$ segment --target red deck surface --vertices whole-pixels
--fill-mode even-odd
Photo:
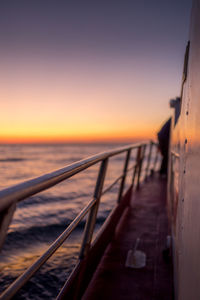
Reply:
[[[82,299],[86,300],[95,299],[105,299],[126,300],[130,299],[139,300],[166,300],[173,299],[173,279],[171,263],[167,263],[163,258],[162,252],[165,247],[166,241],[166,237],[168,234],[168,226],[166,210],[166,181],[155,177],[150,179],[142,185],[139,191],[134,191],[130,208],[125,211],[123,218],[111,243],[108,247]],[[145,252],[147,257],[146,266],[140,269],[125,268],[125,263],[128,251],[135,243],[137,237],[141,238],[138,249]]]

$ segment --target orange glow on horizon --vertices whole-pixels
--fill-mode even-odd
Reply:
[[[148,82],[143,89],[145,77],[140,69],[135,73],[135,64],[122,64],[101,65],[98,61],[94,66],[93,61],[88,61],[87,66],[80,62],[61,60],[55,59],[54,63],[47,60],[43,66],[33,60],[22,62],[18,67],[18,61],[15,67],[9,64],[3,67],[7,76],[0,76],[3,83],[0,88],[0,92],[2,99],[2,112],[0,120],[0,143],[46,143],[123,142],[129,142],[153,138],[160,125],[169,113],[168,108],[158,101],[164,98],[163,94],[169,93],[169,88],[164,89],[162,85],[157,85],[153,87]]]
[[[96,142],[94,143],[103,142],[133,142],[137,140],[155,139],[154,131],[148,130],[150,131],[138,131],[137,133],[123,132],[118,133],[118,132],[97,133],[79,134],[77,133],[72,135],[68,134],[64,135],[60,134],[54,135],[49,134],[47,135],[37,135],[32,134],[28,135],[18,134],[0,135],[0,144],[4,144],[6,143],[10,144],[19,143],[74,143],[78,142],[79,143],[91,143]]]

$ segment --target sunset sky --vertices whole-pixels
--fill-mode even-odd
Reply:
[[[139,138],[153,138],[163,121],[168,118],[170,111],[168,104],[168,99],[179,96],[185,47],[188,39],[191,0],[109,0],[94,1],[35,0],[13,1],[7,0],[0,2],[0,59],[1,63],[0,84],[1,109],[0,114],[0,142],[91,141],[105,140],[109,141],[118,140],[129,141]]]

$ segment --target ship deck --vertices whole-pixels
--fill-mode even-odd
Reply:
[[[173,276],[171,259],[164,259],[163,254],[166,243],[166,236],[170,233],[168,224],[166,208],[166,193],[167,185],[166,180],[153,176],[141,185],[140,189],[133,192],[130,207],[126,209],[114,236],[111,242],[107,248],[93,277],[82,299],[86,300],[95,299],[109,299],[128,300],[132,299],[137,300],[161,300],[169,300],[173,299]],[[138,237],[141,238],[137,249],[146,253],[146,265],[144,268],[136,269],[124,267],[128,251],[132,248]]]

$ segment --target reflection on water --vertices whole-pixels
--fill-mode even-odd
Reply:
[[[80,247],[79,244],[80,243],[72,242],[65,243],[62,247],[58,249],[55,255],[47,261],[47,262],[36,274],[24,287],[17,295],[16,299],[49,299],[53,298],[57,295],[58,291],[63,285],[68,276],[71,272],[76,263]],[[0,280],[1,285],[5,287],[7,286],[35,261],[46,249],[46,247],[39,245],[34,245],[24,251],[19,251],[21,252],[14,255],[10,255],[8,260],[5,257],[4,263],[0,263],[1,272],[4,274],[4,278]]]
[[[0,254],[0,267],[1,271],[0,280],[0,290],[2,290],[38,258],[66,227],[70,222],[92,198],[94,187],[100,165],[96,165],[83,172],[47,191],[41,193],[19,203],[9,230],[5,244]],[[0,145],[0,170],[3,175],[0,185],[0,189],[63,167],[75,161],[120,145],[4,145]],[[82,221],[71,237],[64,244],[30,281],[19,294],[19,299],[48,299],[55,298],[59,289],[63,284],[75,264],[80,246],[81,236],[84,225],[84,221]],[[116,202],[116,198],[118,186],[115,186],[109,193],[102,197],[100,208],[97,218],[97,225],[100,226],[103,222],[111,209]],[[110,159],[105,184],[105,188],[111,184],[122,172],[125,154]],[[132,172],[127,180],[128,185],[131,180]],[[132,152],[132,162],[137,153]]]

